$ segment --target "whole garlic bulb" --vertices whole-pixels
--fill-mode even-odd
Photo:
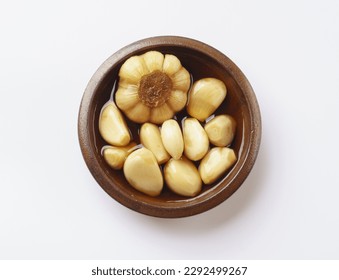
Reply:
[[[157,51],[149,51],[142,55],[131,57],[124,62],[119,71],[119,86],[115,96],[116,104],[125,114],[131,120],[138,123],[152,122],[150,123],[160,124],[173,117],[175,113],[181,110],[185,107],[187,100],[187,92],[190,86],[190,74],[181,64],[180,60],[176,56],[169,54],[164,55]]]

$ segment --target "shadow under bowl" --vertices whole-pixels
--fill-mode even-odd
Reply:
[[[108,58],[98,69],[88,83],[81,102],[78,120],[78,133],[81,150],[85,161],[91,173],[101,187],[113,198],[125,206],[140,213],[158,217],[171,218],[191,216],[211,209],[227,199],[240,187],[250,172],[255,162],[259,149],[261,137],[261,120],[259,107],[253,90],[247,79],[238,67],[226,56],[209,45],[192,39],[174,36],[161,36],[144,39],[131,44],[123,48]],[[238,158],[235,164],[222,178],[210,185],[204,185],[200,194],[192,198],[183,197],[173,193],[165,186],[160,196],[152,197],[139,192],[129,185],[121,171],[114,170],[107,165],[102,156],[101,149],[107,144],[99,134],[98,123],[101,108],[110,98],[113,87],[118,78],[118,73],[121,66],[130,56],[142,54],[151,50],[159,51],[165,54],[172,54],[178,57],[182,64],[191,74],[194,81],[202,78],[213,77],[221,80],[227,85],[227,97],[214,114],[228,114],[234,117],[237,123],[236,134],[231,146]],[[140,126],[131,122],[126,119],[134,140],[138,142],[138,130]],[[185,117],[185,112],[181,112],[181,117]]]

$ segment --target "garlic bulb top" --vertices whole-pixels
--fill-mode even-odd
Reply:
[[[164,55],[157,51],[149,51],[142,55],[131,57],[124,62],[119,71],[119,85],[115,97],[117,106],[121,109],[130,120],[139,123],[152,122],[150,123],[160,124],[173,117],[175,113],[181,110],[185,107],[187,100],[187,92],[190,86],[191,81],[189,72],[182,66],[180,61],[176,56],[169,54]]]

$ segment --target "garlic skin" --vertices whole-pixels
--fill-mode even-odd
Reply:
[[[130,133],[123,116],[119,110],[113,102],[110,101],[104,105],[100,114],[99,119],[99,131],[104,140],[108,143],[114,146],[125,146],[131,141]]]
[[[207,123],[204,127],[205,130],[208,136],[210,142],[214,145],[220,147],[225,147],[231,144],[234,138],[236,129],[236,122],[234,118],[232,116],[223,114],[225,115],[219,115],[214,118]]]
[[[137,123],[142,123],[149,122],[157,124],[161,124],[165,121],[173,117],[175,113],[183,109],[187,102],[187,92],[190,86],[191,81],[189,72],[182,66],[180,61],[176,56],[168,54],[164,55],[157,51],[150,51],[141,55],[131,57],[124,62],[119,71],[119,83],[117,92],[115,94],[115,100],[118,106],[125,114],[129,119]]]
[[[183,153],[184,149],[184,143],[182,133],[179,125],[177,121],[170,119],[171,120],[167,120],[162,124],[161,131],[161,138],[164,146],[167,152],[175,159],[180,159]]]
[[[185,156],[191,160],[197,161],[203,158],[208,151],[209,147],[209,140],[207,135],[204,129],[196,118],[186,118],[183,122],[183,130],[184,148],[184,152]]]
[[[146,123],[141,126],[139,137],[140,135],[140,140],[142,145],[151,151],[155,156],[157,160],[158,164],[162,164],[166,162],[170,159],[170,156],[166,150],[164,146],[162,141],[159,127],[157,125],[150,123]]]
[[[180,195],[185,196],[192,197],[197,195],[201,191],[202,183],[199,173],[195,165],[189,160],[184,157],[178,160],[171,158],[166,164],[164,168],[164,175],[165,181],[168,187],[174,192]]]
[[[104,146],[102,150],[102,154],[107,164],[112,168],[118,170],[122,169],[122,168],[127,157],[127,156],[137,148],[137,144],[135,142],[131,142],[126,146],[122,147],[108,146]]]
[[[189,115],[197,119],[202,122],[206,120],[210,116],[211,116],[220,105],[226,97],[227,91],[225,84],[221,81],[215,78],[204,78],[195,82],[192,87],[189,94],[189,98],[187,106],[187,110]]]
[[[219,178],[232,166],[233,166],[237,159],[235,154],[233,150],[229,148],[225,147],[215,147],[210,150],[207,154],[201,161],[198,169],[202,180],[206,184],[210,184],[214,182]]]
[[[125,177],[129,184],[136,189],[141,192],[151,196],[157,196],[161,193],[163,186],[163,178],[159,166],[155,157],[151,151],[145,148],[141,148],[136,150],[129,155],[125,161],[123,169]]]

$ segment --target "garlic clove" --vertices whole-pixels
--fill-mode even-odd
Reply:
[[[157,51],[149,51],[142,55],[142,56],[148,69],[150,73],[157,70],[162,70],[164,61],[164,55],[161,53]]]
[[[117,147],[116,147],[110,146],[112,147],[106,148],[104,149],[103,153],[103,157],[110,167],[117,170],[122,169],[124,163],[126,158],[126,153],[124,150]]]
[[[126,180],[128,181],[130,185],[139,191],[151,196],[156,196],[160,194],[163,187],[163,179],[161,171],[159,166],[155,157],[151,151],[145,148],[141,148],[136,150],[129,155],[125,161],[123,169]]]
[[[191,78],[189,73],[186,69],[182,67],[181,69],[172,76],[171,77],[173,85],[173,89],[181,90],[186,93],[189,89],[191,82]]]
[[[164,59],[163,68],[163,72],[167,74],[169,76],[171,76],[178,72],[182,66],[180,60],[175,56],[170,54],[166,54]]]
[[[183,158],[176,160],[172,158],[166,164],[164,168],[164,175],[165,181],[168,187],[174,192],[180,195],[185,196],[192,197],[197,195],[201,191],[202,183],[199,173],[196,167],[192,162],[187,159],[183,157]]]
[[[172,90],[171,94],[167,102],[172,109],[173,111],[177,112],[182,110],[185,106],[187,102],[187,94],[180,90]]]
[[[231,144],[234,138],[235,133],[236,129],[236,122],[234,118],[232,116],[228,115],[219,115],[214,118],[207,123],[204,128],[206,132],[211,143],[216,146],[221,147],[225,147]]]
[[[188,114],[200,121],[206,120],[209,116],[213,114],[214,112],[220,105],[226,97],[227,90],[225,84],[221,81],[217,79],[213,78],[205,78],[195,82],[193,85],[189,95],[189,99],[187,107]]]
[[[184,148],[184,145],[182,133],[179,125],[177,121],[170,119],[171,120],[167,120],[162,124],[161,131],[161,138],[164,146],[166,150],[174,159],[178,159],[182,156]]]
[[[183,122],[183,130],[184,148],[184,152],[187,158],[191,159],[191,160],[195,161],[199,160],[203,158],[207,152],[209,148],[209,142],[208,137],[205,131],[197,119],[193,118],[186,118]]]
[[[134,106],[139,102],[139,98],[137,88],[132,86],[128,86],[127,88],[121,87],[119,85],[119,88],[115,94],[115,100],[118,107],[122,110],[127,110]]]
[[[170,159],[170,155],[167,152],[162,142],[161,137],[160,131],[158,126],[150,123],[145,123],[141,126],[140,133],[140,138],[141,144],[152,152],[155,156],[157,160],[158,164],[162,164],[166,162]]]
[[[232,149],[225,147],[215,147],[210,150],[207,154],[201,161],[199,167],[199,172],[202,179],[205,184],[210,184],[214,182],[219,178],[232,166],[233,166],[237,159],[235,153]]]
[[[129,109],[124,111],[127,117],[131,120],[137,123],[142,123],[146,122],[149,118],[151,113],[151,109],[147,106],[142,103],[139,102],[133,107]]]
[[[122,114],[121,113],[114,103],[114,102],[110,101],[103,107],[99,117],[99,131],[104,140],[110,144],[116,146],[123,146],[127,145],[130,141],[130,133],[127,126]]]
[[[149,120],[151,122],[157,124],[162,124],[164,121],[169,119],[173,117],[174,113],[174,112],[169,105],[166,104],[168,103],[164,103],[164,104],[158,107],[152,108],[151,114]]]
[[[122,147],[108,146],[104,146],[102,152],[104,158],[108,165],[114,169],[118,170],[122,168],[127,157],[137,146],[135,142],[132,142],[126,146]]]
[[[124,62],[124,63],[121,67],[119,73],[120,80],[124,82],[129,84],[138,85],[139,82],[142,76],[149,73],[148,70],[147,66],[145,64],[144,59],[140,56],[132,56]]]

